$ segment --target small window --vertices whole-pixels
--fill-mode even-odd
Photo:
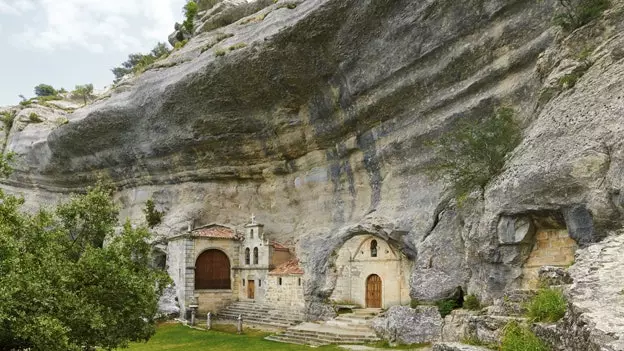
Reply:
[[[254,229],[251,229],[250,232],[250,238],[253,238],[254,234]]]
[[[261,287],[262,285],[262,280],[258,280],[258,286]]]
[[[247,248],[245,250],[245,264],[248,265],[250,264],[250,250],[251,249]]]
[[[242,285],[245,286],[245,279],[242,279]]]
[[[372,240],[370,245],[371,257],[377,257],[377,242],[376,240]]]
[[[301,286],[301,278],[298,278],[298,286]]]
[[[282,283],[282,279],[280,276],[278,279],[278,285],[280,285],[281,287]]]
[[[259,258],[258,249],[256,246],[253,251],[253,262],[254,264],[258,264]]]

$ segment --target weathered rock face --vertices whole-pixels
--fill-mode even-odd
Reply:
[[[624,123],[624,64],[620,2],[600,21],[566,36],[551,25],[556,0],[382,1],[308,0],[285,7],[283,0],[226,26],[196,33],[187,45],[136,78],[119,85],[110,96],[68,115],[69,123],[49,129],[32,125],[12,128],[6,148],[21,156],[15,172],[4,188],[24,194],[31,208],[50,203],[103,177],[117,186],[123,216],[143,222],[142,206],[149,197],[166,213],[163,224],[154,229],[160,237],[183,231],[189,220],[239,225],[254,211],[273,238],[296,246],[306,272],[306,296],[315,314],[324,314],[321,303],[333,288],[330,270],[332,252],[352,236],[367,233],[385,238],[414,261],[411,296],[431,300],[445,296],[459,285],[487,300],[520,283],[521,267],[531,250],[533,230],[543,224],[563,226],[583,246],[604,237],[610,228],[621,226],[624,150],[620,136]],[[524,129],[524,141],[510,156],[504,171],[461,209],[444,194],[444,181],[427,177],[423,169],[433,159],[427,142],[454,127],[457,120],[483,118],[502,105],[513,106]],[[560,86],[558,77],[575,72],[582,75],[573,88]],[[594,50],[587,60],[578,57],[585,46]]]
[[[537,326],[538,335],[549,341],[554,350],[561,351],[617,351],[624,350],[624,286],[622,282],[624,278],[624,273],[621,268],[624,263],[622,253],[624,249],[624,233],[618,231],[618,235],[610,238],[581,250],[577,254],[576,264],[570,268],[570,274],[574,282],[566,291],[566,295],[569,301],[569,307],[564,319],[555,326]]]
[[[418,306],[414,309],[406,306],[392,306],[384,315],[373,320],[372,326],[379,335],[393,343],[409,344],[426,343],[439,341],[441,337],[443,321],[438,310],[435,306]]]

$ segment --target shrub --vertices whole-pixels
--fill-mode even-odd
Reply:
[[[29,118],[30,122],[35,123],[39,123],[43,122],[43,120],[37,113],[33,112],[31,114],[30,112]]]
[[[57,95],[57,91],[50,85],[44,84],[38,84],[34,89],[36,95],[41,97],[42,96],[52,96]]]
[[[221,49],[217,49],[216,51],[215,49],[215,56],[224,56],[226,53],[226,51]]]
[[[567,303],[562,291],[557,289],[548,288],[546,289],[541,289],[538,293],[527,305],[527,316],[532,319],[539,322],[556,322],[564,316],[567,309]]]
[[[72,91],[72,95],[79,97],[83,99],[85,105],[86,105],[89,98],[90,100],[93,96],[93,92],[94,88],[92,84],[87,84],[83,85],[78,85],[76,86],[74,91]]]
[[[23,100],[18,103],[22,106],[26,107],[31,105],[33,103],[32,100]]]
[[[188,43],[188,39],[184,39],[186,40],[179,41],[175,43],[174,49],[177,50],[182,48]]]
[[[470,310],[479,310],[481,309],[481,305],[479,300],[477,296],[473,294],[468,294],[464,299],[463,308]]]
[[[149,227],[151,228],[161,223],[163,215],[163,212],[159,211],[155,209],[155,205],[152,199],[148,199],[146,203],[146,206],[144,210],[146,221]]]
[[[183,9],[184,9],[185,21],[184,19],[183,26],[188,33],[192,33],[194,29],[194,20],[198,12],[198,6],[196,2],[191,0],[192,1],[187,2]]]
[[[64,125],[69,123],[69,120],[65,117],[61,117],[56,120],[56,124],[59,126]]]
[[[451,183],[451,189],[455,196],[460,199],[468,194],[477,187],[483,188],[494,177],[500,173],[504,166],[506,155],[514,149],[521,141],[521,134],[520,129],[514,120],[514,110],[510,108],[500,108],[494,115],[477,122],[469,121],[463,121],[454,129],[441,137],[433,143],[438,161],[427,167],[427,171],[432,179],[445,178]]]
[[[528,327],[520,325],[516,322],[511,322],[504,327],[500,351],[550,351],[550,348],[543,343]]]
[[[458,307],[457,302],[455,299],[444,299],[446,300],[441,300],[436,302],[435,304],[438,308],[438,310],[442,317],[443,318],[452,312],[452,310]]]
[[[14,121],[17,114],[17,112],[12,110],[13,111],[7,111],[0,114],[0,120],[1,118],[3,125],[4,123],[4,129],[6,133],[8,133],[12,127]]]
[[[557,0],[562,9],[554,17],[554,23],[560,26],[567,31],[571,31],[584,25],[601,16],[603,12],[611,6],[610,0]]]

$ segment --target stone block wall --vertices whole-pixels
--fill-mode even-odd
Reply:
[[[265,301],[275,306],[291,309],[303,309],[305,305],[303,290],[303,286],[304,284],[302,275],[268,275],[266,282],[266,292]],[[278,282],[281,277],[281,286]]]
[[[195,293],[195,297],[197,298],[199,306],[198,312],[203,315],[209,312],[216,313],[227,306],[229,304],[236,300],[231,290],[197,290]]]
[[[551,229],[547,230],[537,230],[535,237],[535,242],[532,250],[527,260],[523,266],[523,278],[522,282],[523,288],[537,288],[539,284],[538,274],[539,268],[546,265],[558,267],[566,267],[574,262],[574,257],[578,246],[574,240],[568,235],[568,231],[564,229]]]

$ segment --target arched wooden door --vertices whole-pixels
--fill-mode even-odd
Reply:
[[[376,274],[372,274],[367,278],[366,283],[366,308],[382,308],[382,281],[380,277]]]
[[[195,266],[195,289],[231,289],[230,272],[230,264],[229,259],[225,253],[216,249],[212,249],[204,252],[198,257]]]

